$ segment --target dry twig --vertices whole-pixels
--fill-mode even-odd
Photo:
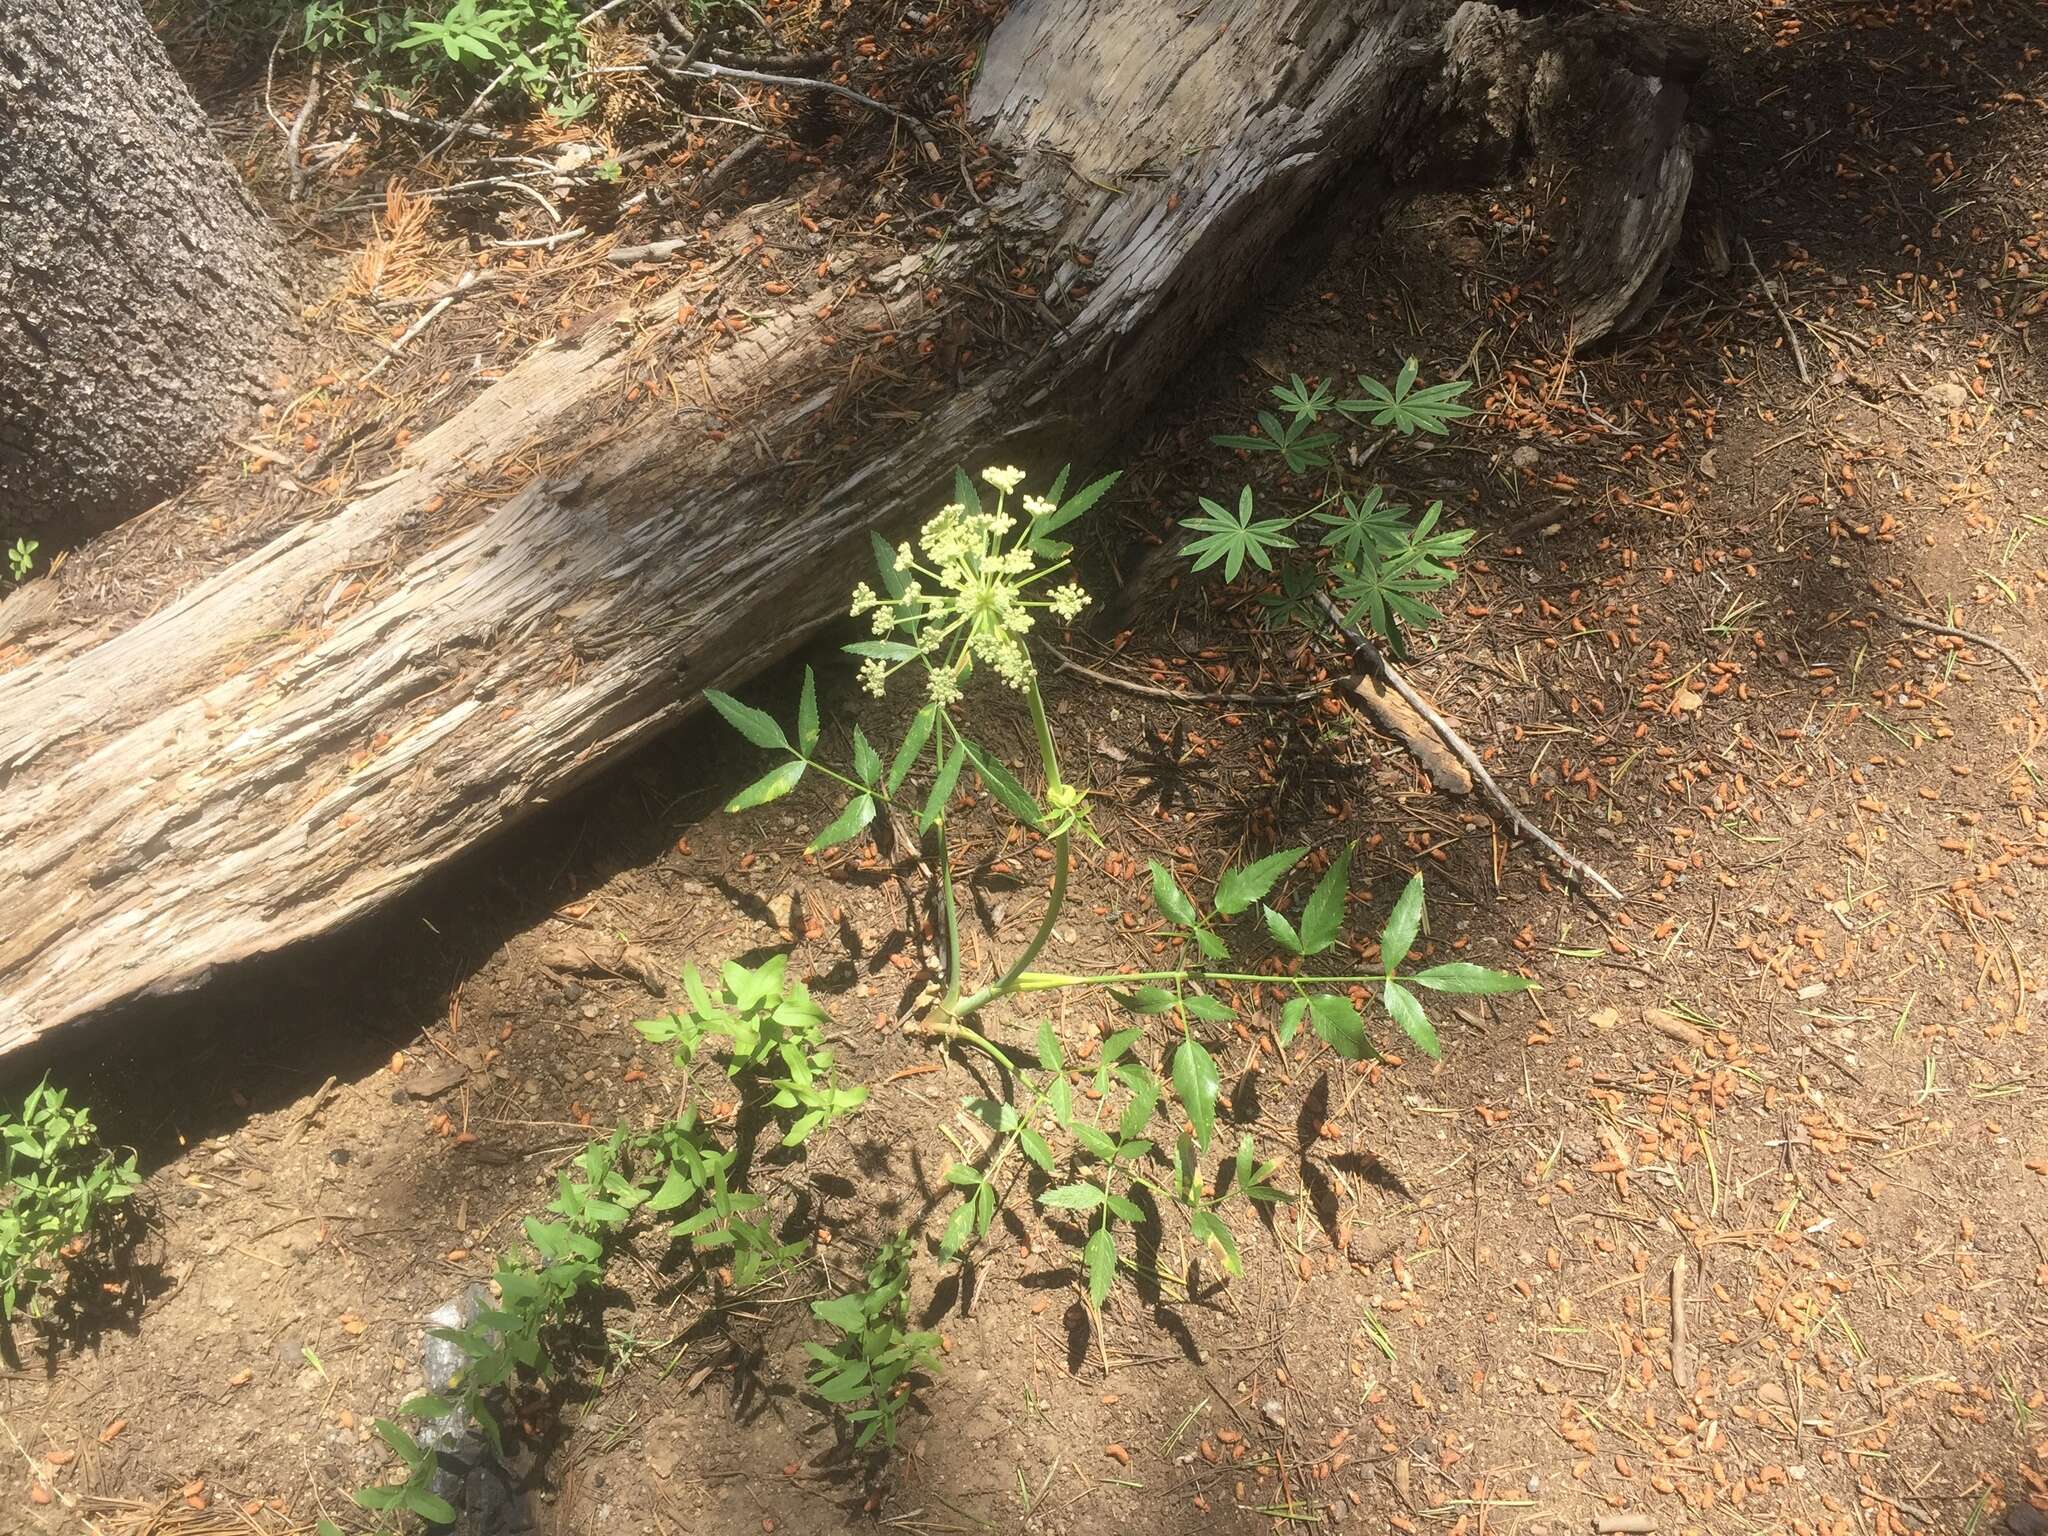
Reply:
[[[424,313],[394,342],[384,344],[387,354],[363,375],[361,383],[373,379],[402,354],[404,347],[420,334],[442,313],[449,308],[476,279],[477,273],[473,267],[463,273],[454,290],[437,301]]]
[[[1770,280],[1761,269],[1746,237],[1742,241],[1746,257],[1779,321],[1791,348],[1798,376],[1802,384],[1811,384],[1811,373],[1803,347],[1785,307],[1779,300]]]
[[[874,98],[835,82],[802,76],[773,73],[718,64],[706,59],[697,59],[678,66],[671,64],[661,72],[672,76],[734,80],[798,90],[815,90],[837,95],[889,116],[904,126],[918,141],[928,161],[937,164],[941,156],[929,130],[915,118]]]
[[[1328,692],[1327,685],[1282,692],[1206,692],[1182,691],[1141,683],[1088,667],[1058,652],[1054,652],[1055,663],[1062,669],[1139,696],[1166,700],[1174,703],[1255,706],[1278,706],[1299,703],[1322,696]]]
[[[1877,611],[1901,625],[1934,634],[1956,638],[1987,649],[2007,662],[2021,677],[2033,693],[2037,706],[2048,711],[2048,699],[2023,660],[2005,645],[1988,635],[1947,624],[1922,619],[1878,604]]]
[[[300,142],[305,129],[317,107],[321,93],[321,62],[316,59],[310,71],[305,98],[288,131],[285,154],[289,177],[288,202],[297,203],[303,194],[307,171],[301,161]]]
[[[1369,639],[1346,623],[1341,610],[1327,593],[1318,592],[1318,599],[1328,620],[1351,647],[1354,654],[1392,687],[1444,742],[1518,832],[1543,848],[1566,872],[1575,883],[1589,880],[1616,902],[1626,901],[1618,889],[1594,868],[1571,854],[1541,829],[1508,798],[1471,747],[1406,680]]]

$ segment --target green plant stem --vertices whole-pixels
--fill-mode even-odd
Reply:
[[[947,988],[941,1010],[948,1014],[957,1014],[962,981],[958,918],[950,854],[950,840],[943,815],[936,824],[940,851],[940,882],[945,925]]]
[[[1291,977],[1220,971],[1197,967],[1163,971],[1103,973],[1076,975],[1045,973],[1020,973],[1012,990],[1018,992],[1057,990],[1081,986],[1114,985],[1136,982],[1226,981],[1289,988],[1303,992],[1312,986],[1383,984],[1401,977],[1390,973]]]
[[[997,981],[983,988],[963,1002],[958,997],[956,956],[954,973],[957,981],[947,1000],[947,1012],[962,1019],[1015,990],[1017,982],[1049,942],[1065,900],[1071,860],[1070,833],[1062,830],[1054,837],[1054,869],[1045,912],[1037,931],[1019,956]],[[1034,679],[1027,692],[1049,794],[1063,786],[1057,755],[1039,689]]]
[[[1049,793],[1063,786],[1056,750],[1035,677],[1028,688],[1028,697],[1037,737]]]
[[[958,1018],[967,1017],[994,1001],[1019,989],[1017,983],[1049,941],[1063,905],[1070,871],[1069,833],[1062,832],[1054,838],[1054,870],[1045,913],[1034,936],[1010,967],[999,980],[981,989],[963,1001],[950,999],[948,1011]]]
[[[1015,1064],[1004,1052],[985,1037],[964,1024],[925,1021],[908,1023],[904,1027],[906,1033],[913,1033],[924,1037],[952,1041],[971,1045],[987,1054],[1006,1070],[1013,1073],[1017,1070]]]

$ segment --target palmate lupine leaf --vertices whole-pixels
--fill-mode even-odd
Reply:
[[[1313,518],[1328,529],[1321,541],[1341,562],[1361,566],[1366,560],[1398,552],[1409,542],[1412,533],[1407,523],[1408,507],[1384,501],[1381,489],[1375,485],[1359,498],[1344,496],[1341,500],[1342,513],[1316,512]]]
[[[1389,427],[1408,437],[1418,430],[1440,436],[1448,435],[1448,423],[1472,415],[1472,410],[1458,401],[1469,385],[1463,380],[1415,388],[1420,362],[1411,356],[1400,371],[1391,389],[1373,378],[1361,375],[1357,382],[1363,397],[1336,401],[1336,410],[1354,419],[1363,416],[1376,426]]]
[[[1401,647],[1400,625],[1419,629],[1441,618],[1440,612],[1423,599],[1455,581],[1457,572],[1444,562],[1464,552],[1472,536],[1469,530],[1437,530],[1442,503],[1433,503],[1413,529],[1406,531],[1394,548],[1377,550],[1369,557],[1342,563],[1334,573],[1338,599],[1345,605],[1347,622],[1356,625],[1362,620],[1399,651]]]
[[[1292,519],[1280,518],[1254,519],[1252,490],[1248,485],[1241,490],[1238,507],[1234,512],[1207,498],[1199,498],[1203,514],[1182,520],[1182,528],[1199,535],[1182,548],[1182,554],[1195,559],[1194,569],[1198,572],[1221,561],[1226,581],[1236,579],[1247,560],[1269,573],[1273,568],[1271,554],[1297,546],[1287,535]]]
[[[1257,418],[1265,436],[1217,435],[1210,440],[1218,446],[1258,453],[1279,453],[1291,473],[1326,466],[1331,462],[1328,450],[1337,440],[1335,433],[1313,431],[1315,418],[1297,414],[1284,423],[1271,411],[1260,411]]]
[[[1334,391],[1328,381],[1319,381],[1312,387],[1306,384],[1301,375],[1293,374],[1288,384],[1275,386],[1269,391],[1294,418],[1313,424],[1323,414],[1333,408],[1335,401]]]

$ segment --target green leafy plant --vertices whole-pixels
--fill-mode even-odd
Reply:
[[[1468,385],[1461,380],[1416,388],[1420,361],[1408,358],[1391,388],[1364,374],[1356,380],[1364,397],[1336,401],[1335,409],[1353,421],[1362,417],[1376,426],[1393,429],[1405,436],[1419,431],[1441,436],[1447,435],[1449,422],[1471,416],[1472,410],[1460,401]]]
[[[882,1245],[867,1268],[864,1289],[811,1303],[813,1316],[837,1330],[841,1337],[831,1344],[807,1343],[805,1347],[814,1365],[807,1379],[820,1397],[844,1413],[857,1449],[865,1450],[878,1438],[891,1449],[896,1445],[898,1418],[908,1399],[913,1374],[937,1369],[937,1334],[908,1329],[909,1240],[900,1236]]]
[[[721,990],[714,996],[694,964],[683,968],[688,1010],[637,1023],[635,1028],[653,1043],[675,1043],[677,1065],[688,1066],[706,1040],[717,1035],[729,1041],[728,1076],[760,1078],[775,1089],[769,1104],[792,1115],[782,1143],[792,1147],[860,1107],[868,1097],[865,1086],[842,1087],[837,1080],[834,1053],[823,1043],[827,1017],[802,983],[789,980],[786,954],[776,954],[752,970],[731,961],[721,968]],[[805,696],[815,721],[814,685],[807,676]]]
[[[309,0],[299,8],[301,46],[315,55],[360,62],[364,84],[450,97],[468,93],[502,73],[534,99],[546,99],[572,116],[588,111],[589,100],[574,93],[569,84],[585,61],[584,6],[565,0],[398,0]]]
[[[1319,591],[1329,590],[1346,625],[1370,627],[1398,656],[1405,654],[1405,636],[1442,618],[1426,598],[1457,579],[1450,562],[1464,553],[1472,538],[1470,531],[1441,528],[1442,503],[1432,503],[1417,520],[1405,506],[1387,502],[1378,486],[1352,492],[1332,451],[1340,436],[1320,428],[1327,417],[1368,424],[1402,436],[1448,434],[1450,424],[1472,413],[1460,399],[1467,386],[1461,380],[1417,387],[1419,363],[1411,357],[1391,385],[1360,375],[1357,396],[1339,399],[1327,380],[1310,385],[1298,374],[1270,391],[1285,413],[1259,412],[1262,436],[1218,435],[1212,442],[1253,455],[1278,454],[1291,474],[1326,469],[1332,481],[1324,496],[1300,511],[1280,516],[1254,517],[1252,487],[1243,487],[1234,513],[1206,496],[1198,498],[1200,512],[1181,521],[1190,538],[1180,550],[1198,572],[1221,564],[1225,581],[1235,581],[1247,564],[1277,577],[1278,592],[1260,594],[1269,622],[1323,627],[1327,620],[1316,599]]]
[[[453,1396],[423,1393],[401,1406],[401,1416],[432,1420],[458,1413],[477,1426],[501,1455],[503,1446],[497,1399],[526,1376],[548,1380],[556,1367],[547,1343],[547,1331],[564,1321],[602,1279],[605,1241],[624,1231],[638,1208],[651,1202],[646,1179],[630,1176],[625,1160],[642,1145],[621,1128],[606,1139],[591,1142],[557,1177],[557,1197],[546,1209],[554,1222],[528,1216],[522,1226],[531,1254],[506,1254],[496,1264],[491,1283],[492,1305],[480,1307],[463,1327],[431,1329],[433,1336],[453,1345],[466,1361],[448,1384]],[[417,1471],[401,1451],[400,1459]]]
[[[985,1237],[1004,1202],[1002,1178],[1011,1151],[1019,1149],[1047,1175],[1055,1174],[1057,1165],[1047,1138],[1032,1123],[1048,1090],[1027,1086],[1023,1107],[978,1097],[965,1100],[964,1109],[996,1136],[980,1164],[969,1158],[966,1148],[954,1141],[962,1160],[947,1167],[945,1181],[962,1190],[962,1204],[949,1219],[938,1244],[941,1261],[952,1263]],[[1055,1089],[1064,1090],[1062,1053],[1049,1021],[1040,1021],[1037,1059]]]
[[[662,1177],[644,1207],[650,1214],[684,1213],[670,1226],[670,1238],[689,1242],[700,1258],[730,1252],[733,1283],[738,1290],[750,1290],[802,1256],[802,1244],[778,1242],[760,1196],[731,1188],[730,1177],[737,1149],[720,1147],[699,1125],[694,1112],[687,1112],[649,1135],[644,1143]]]
[[[361,1507],[381,1513],[404,1512],[436,1524],[451,1524],[457,1517],[456,1509],[431,1489],[437,1468],[435,1454],[398,1425],[389,1420],[377,1419],[372,1426],[406,1470],[402,1481],[374,1484],[358,1489],[352,1496]],[[321,1536],[339,1529],[324,1521]]]
[[[427,1392],[408,1401],[399,1411],[409,1417],[438,1420],[458,1411],[481,1430],[496,1452],[503,1453],[503,1436],[493,1395],[514,1386],[523,1372],[544,1381],[554,1372],[553,1356],[545,1347],[544,1333],[569,1313],[585,1290],[602,1280],[601,1246],[595,1238],[564,1223],[545,1223],[529,1216],[523,1231],[538,1258],[508,1255],[499,1262],[491,1279],[496,1304],[480,1308],[464,1327],[431,1329],[433,1336],[453,1345],[467,1361],[450,1383],[454,1398]]]
[[[4,1326],[24,1297],[33,1297],[31,1312],[39,1311],[40,1292],[57,1277],[61,1260],[79,1253],[101,1227],[112,1209],[130,1196],[139,1183],[133,1154],[119,1160],[101,1147],[88,1109],[68,1104],[66,1092],[52,1087],[46,1078],[29,1092],[18,1115],[0,1115],[0,1326]]]
[[[1222,968],[1232,952],[1221,930],[1258,905],[1268,943],[1307,958],[1335,947],[1346,915],[1350,850],[1333,861],[1296,927],[1263,900],[1308,849],[1294,849],[1222,872],[1210,911],[1199,910],[1164,866],[1152,866],[1153,901],[1189,956],[1180,967],[1132,977],[1116,973],[1058,974],[1032,969],[1052,934],[1065,898],[1075,831],[1090,835],[1086,794],[1065,781],[1025,639],[1043,610],[1070,621],[1088,600],[1074,583],[1050,586],[1066,565],[1067,547],[1052,538],[1115,483],[1110,475],[1063,501],[1065,471],[1048,497],[1023,496],[1021,519],[1008,509],[1022,471],[991,468],[982,477],[998,494],[988,509],[964,474],[956,474],[955,497],[919,534],[919,547],[876,545],[886,597],[862,583],[855,589],[852,614],[869,619],[871,637],[845,647],[862,660],[862,682],[878,695],[906,667],[923,672],[925,697],[885,773],[880,753],[860,728],[853,733],[851,771],[832,768],[817,755],[821,734],[814,679],[806,670],[793,737],[772,716],[713,689],[705,696],[746,739],[785,758],[729,801],[728,810],[747,809],[785,795],[814,768],[854,793],[812,846],[819,849],[859,834],[885,803],[895,804],[920,756],[930,765],[930,782],[914,812],[920,831],[936,831],[940,853],[938,882],[946,933],[946,972],[935,1033],[971,1042],[1014,1065],[965,1021],[999,999],[1040,991],[1107,987],[1133,1011],[1219,1021],[1237,1018],[1241,1009],[1213,991],[1273,984],[1269,975]],[[970,989],[961,959],[946,817],[954,795],[970,765],[996,802],[1051,844],[1052,876],[1045,914],[1030,941],[991,981]],[[1044,788],[1035,795],[957,720],[968,683],[983,668],[1023,696],[1033,722]],[[1367,1053],[1363,1024],[1345,989],[1372,985],[1389,1001],[1413,995],[1387,989],[1392,975],[1370,971],[1287,982],[1302,1003],[1291,1019],[1310,1009],[1311,984],[1331,987],[1313,1007],[1317,1035],[1354,1059]],[[1488,971],[1493,990],[1521,990],[1529,984],[1520,977]],[[1197,1086],[1210,1078],[1191,1054],[1186,1079]],[[1396,1022],[1415,1033],[1406,1005]]]
[[[1139,1184],[1185,1210],[1191,1231],[1235,1272],[1239,1256],[1202,1169],[1221,1115],[1221,1070],[1200,1029],[1240,1022],[1260,996],[1279,1004],[1270,1026],[1284,1051],[1304,1024],[1337,1054],[1354,1060],[1376,1054],[1356,996],[1374,995],[1395,1025],[1432,1056],[1441,1044],[1416,991],[1512,992],[1530,985],[1520,976],[1461,963],[1402,973],[1423,921],[1421,877],[1411,878],[1381,935],[1377,969],[1324,968],[1341,951],[1351,902],[1351,846],[1332,851],[1298,909],[1274,898],[1278,887],[1311,853],[1295,846],[1221,871],[1206,903],[1196,903],[1167,865],[1150,865],[1150,895],[1176,964],[1153,972],[1066,974],[1035,969],[1064,904],[1075,832],[1091,836],[1086,795],[1065,782],[1025,638],[1043,612],[1071,620],[1087,599],[1071,582],[1057,586],[1069,549],[1052,537],[1110,488],[1110,476],[1064,500],[1064,472],[1047,497],[1022,496],[1019,517],[1009,509],[1023,476],[1013,469],[989,469],[982,479],[998,493],[990,508],[964,475],[956,475],[954,500],[924,526],[916,546],[876,544],[882,591],[858,585],[851,611],[869,621],[870,637],[850,644],[869,692],[881,693],[906,668],[923,673],[925,697],[889,763],[858,725],[845,772],[822,761],[815,678],[806,670],[793,732],[765,712],[713,691],[708,700],[747,740],[783,758],[729,802],[738,811],[782,797],[814,770],[852,793],[811,847],[823,848],[859,835],[888,804],[936,835],[947,966],[931,1032],[985,1049],[1014,1073],[1016,1064],[968,1021],[997,1000],[1071,988],[1100,988],[1140,1022],[1107,1038],[1095,1063],[1096,1095],[1121,1097],[1115,1118],[1097,1123],[1077,1109],[1056,1038],[1042,1025],[1037,1046],[1042,1080],[1023,1079],[1018,1104],[969,1099],[966,1109],[994,1135],[981,1164],[963,1154],[945,1176],[963,1194],[938,1243],[942,1259],[955,1259],[986,1234],[1003,1202],[1003,1170],[1014,1149],[1051,1175],[1060,1162],[1035,1119],[1043,1110],[1070,1142],[1073,1176],[1039,1196],[1040,1205],[1083,1220],[1082,1265],[1098,1306],[1118,1271],[1118,1234],[1142,1216],[1129,1191]],[[988,981],[972,986],[961,962],[947,818],[970,772],[1001,807],[1051,845],[1052,869],[1045,914],[1032,938]],[[969,684],[983,670],[1023,695],[1034,727],[1043,788],[1034,793],[961,723]],[[1252,519],[1248,491],[1235,518],[1221,511],[1207,558],[1230,566],[1291,542]],[[1240,1143],[1228,1185],[1253,1200],[1283,1199],[1249,1141]],[[1348,550],[1372,551],[1386,512],[1370,498],[1346,513],[1339,530]],[[1139,1055],[1151,1018],[1176,1028],[1163,1079]],[[1280,977],[1232,961],[1246,947],[1296,962]],[[1327,396],[1296,381],[1293,403],[1304,411],[1328,408]],[[1169,1088],[1180,1118],[1155,1131]],[[920,759],[930,775],[921,793],[909,786]],[[711,1000],[694,998],[694,1016],[707,1018]],[[751,1040],[758,1025],[746,1024],[734,1039]]]
[[[7,548],[6,553],[10,577],[17,583],[27,580],[33,569],[35,552],[40,548],[40,542],[22,537],[17,537],[13,544]]]
[[[1199,499],[1203,515],[1182,520],[1183,529],[1201,535],[1183,547],[1182,554],[1194,558],[1194,570],[1200,571],[1222,562],[1226,581],[1235,581],[1247,560],[1265,572],[1273,570],[1273,554],[1296,548],[1296,542],[1287,535],[1294,521],[1287,518],[1253,519],[1253,489],[1247,485],[1241,491],[1238,505],[1234,512],[1205,497]]]

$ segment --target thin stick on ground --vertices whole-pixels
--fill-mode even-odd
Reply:
[[[1686,1307],[1687,1257],[1684,1253],[1674,1256],[1670,1280],[1671,1327],[1670,1332],[1673,1379],[1681,1391],[1690,1391],[1693,1373],[1687,1334]]]
[[[447,126],[441,122],[399,109],[380,104],[359,95],[352,100],[356,110],[419,129],[438,130]],[[511,135],[484,125],[458,120],[451,131],[468,136],[496,141],[508,140]]]
[[[1626,901],[1621,892],[1593,867],[1572,855],[1540,828],[1507,797],[1473,749],[1408,682],[1368,638],[1350,626],[1334,601],[1324,592],[1316,595],[1326,616],[1353,651],[1377,675],[1382,677],[1443,741],[1517,831],[1547,852],[1575,883],[1590,881],[1617,903]]]
[[[2005,661],[2016,671],[2032,692],[2037,705],[2048,712],[2048,699],[2023,659],[1999,641],[1985,634],[1947,624],[1926,620],[1880,605],[1876,610],[1900,625],[1934,634],[1956,638],[1987,649]]]
[[[517,63],[517,59],[507,63],[501,71],[474,96],[468,105],[433,146],[421,154],[415,164],[416,169],[443,153],[460,136],[468,129],[471,122],[486,102],[511,76]]]
[[[1803,348],[1787,310],[1778,298],[1770,278],[1763,273],[1746,236],[1742,241],[1745,255],[1781,325],[1782,330],[1791,348],[1799,380],[1804,385],[1812,382],[1810,369]]]
[[[800,90],[818,90],[839,96],[891,117],[903,125],[916,138],[929,161],[937,164],[940,154],[929,130],[916,119],[876,99],[836,82],[808,77],[759,71],[718,64],[706,59],[699,59],[670,70],[675,74],[707,79],[736,80]]]
[[[1326,695],[1328,685],[1282,692],[1212,692],[1178,691],[1169,688],[1141,683],[1088,667],[1055,650],[1054,659],[1061,669],[1138,696],[1165,700],[1178,703],[1253,706],[1279,706],[1300,703]]]
[[[301,161],[300,142],[305,129],[317,107],[321,93],[321,62],[317,59],[310,70],[306,95],[288,131],[285,154],[289,177],[288,202],[295,203],[302,198],[308,171]]]
[[[473,268],[463,273],[455,291],[449,293],[435,303],[424,313],[394,342],[385,344],[387,354],[363,375],[361,383],[373,379],[401,355],[406,345],[423,332],[442,313],[449,308],[476,279],[477,271]]]

